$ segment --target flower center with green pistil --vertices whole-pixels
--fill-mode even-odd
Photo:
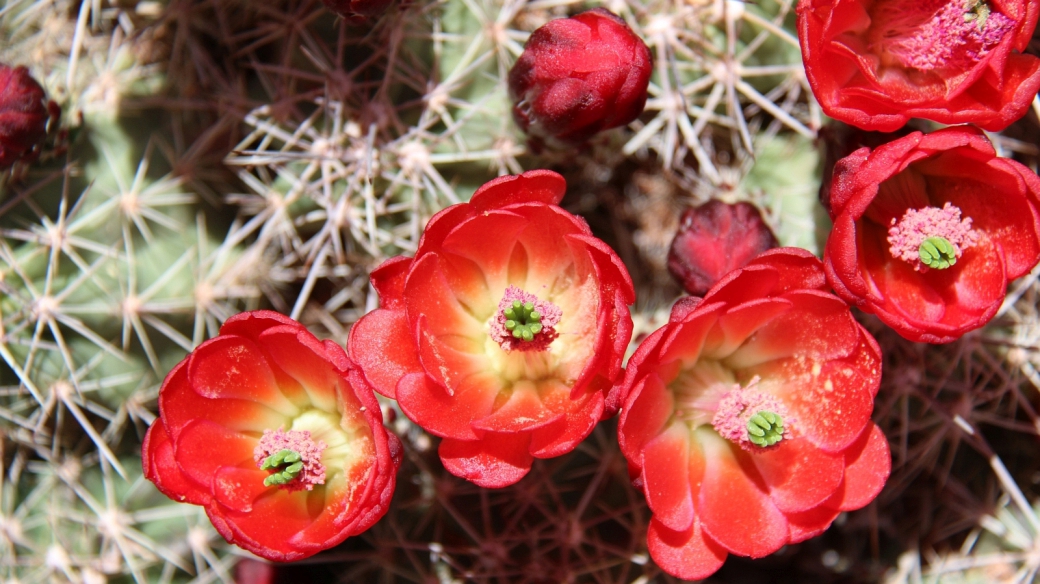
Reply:
[[[788,435],[789,427],[785,423],[785,418],[790,422],[786,407],[778,398],[757,388],[758,380],[757,376],[744,387],[738,384],[724,393],[718,403],[711,425],[722,437],[738,445],[743,449],[752,452],[777,445]]]
[[[965,250],[975,245],[978,240],[978,233],[972,229],[972,218],[961,218],[961,209],[947,202],[943,208],[927,207],[920,209],[908,209],[900,220],[892,219],[887,238],[890,253],[893,257],[910,263],[916,271],[926,272],[930,269],[943,270],[955,265]]]
[[[290,491],[311,490],[317,485],[324,484],[325,478],[325,468],[321,461],[321,456],[327,445],[322,441],[314,442],[309,431],[280,430],[265,430],[259,443],[254,450],[254,458],[259,468],[270,473],[264,480],[264,486],[278,486]]]
[[[547,349],[549,345],[559,335],[555,329],[559,323],[563,312],[551,302],[545,301],[515,286],[509,286],[505,291],[495,314],[489,323],[489,334],[505,351],[539,351]]]
[[[762,447],[768,447],[778,443],[783,439],[784,426],[782,417],[777,414],[763,410],[751,416],[746,427],[748,435],[748,440],[757,446]]]

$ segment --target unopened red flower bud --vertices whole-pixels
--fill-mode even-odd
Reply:
[[[46,136],[49,114],[44,90],[36,80],[32,78],[25,67],[20,66],[13,68],[0,63],[0,168],[5,168],[32,154]]]
[[[742,268],[762,252],[778,246],[778,241],[755,206],[745,202],[730,205],[716,199],[695,208],[689,208],[682,214],[679,230],[671,245],[668,257],[668,270],[689,294],[702,296],[725,275],[734,270]]]
[[[509,74],[509,91],[514,104],[513,115],[518,125],[536,142],[580,144],[601,130],[625,125],[639,116],[645,106],[652,65],[651,53],[644,42],[619,17],[604,9],[597,8],[570,18],[553,20],[536,30],[529,39],[523,53]]]

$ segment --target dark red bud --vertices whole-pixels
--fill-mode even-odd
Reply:
[[[728,204],[717,200],[713,200],[698,207],[685,210],[681,218],[679,230],[671,245],[668,258],[668,267],[671,274],[691,295],[702,296],[717,282],[731,271],[744,267],[752,259],[764,251],[778,246],[778,241],[756,207],[749,203]]]
[[[0,168],[9,167],[17,161],[30,156],[46,136],[49,116],[45,92],[38,82],[30,76],[27,69],[21,66],[13,68],[0,64]]]
[[[529,39],[523,53],[509,73],[509,91],[514,104],[513,115],[517,123],[532,139],[571,144],[580,144],[601,130],[625,125],[640,115],[645,105],[652,66],[651,54],[645,43],[617,16],[601,7],[568,18],[553,20],[536,30]]]

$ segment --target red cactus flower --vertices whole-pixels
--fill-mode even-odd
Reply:
[[[830,212],[835,224],[824,252],[828,281],[840,297],[877,316],[907,339],[932,343],[949,342],[991,320],[1003,301],[1008,281],[1028,273],[1040,260],[1040,221],[1037,207],[1040,195],[1040,180],[1031,170],[1014,161],[998,158],[986,135],[972,127],[952,127],[926,135],[915,132],[872,150],[863,147],[837,163],[830,188]]]
[[[479,188],[470,202],[451,206],[430,219],[414,258],[392,258],[371,273],[371,281],[380,295],[381,307],[357,321],[351,332],[348,351],[378,392],[397,399],[404,414],[431,433],[443,438],[438,451],[447,470],[484,487],[500,487],[515,483],[529,471],[533,458],[549,458],[571,451],[600,420],[617,412],[617,395],[608,393],[621,373],[621,362],[633,328],[627,305],[634,301],[632,282],[618,257],[606,244],[592,236],[585,222],[556,206],[567,188],[564,179],[553,171],[539,170],[496,179]]]
[[[513,114],[517,124],[537,142],[544,140],[550,143],[580,144],[599,131],[628,124],[641,114],[645,105],[652,66],[651,54],[645,43],[617,16],[601,7],[568,18],[553,20],[536,30],[529,39],[521,56],[509,73],[509,91],[514,104]]]
[[[319,341],[298,322],[268,310],[242,313],[226,320],[218,336],[200,345],[168,374],[159,393],[160,418],[148,429],[142,451],[144,473],[164,494],[176,500],[204,506],[213,526],[230,542],[272,561],[293,561],[313,555],[367,529],[386,512],[395,486],[395,475],[400,462],[400,442],[382,426],[381,410],[370,387],[339,345]]]
[[[808,81],[826,115],[868,130],[895,131],[913,116],[948,124],[973,123],[992,131],[1001,130],[1023,115],[1040,87],[1040,58],[1023,54],[1037,23],[1039,3],[1029,0],[924,0],[916,3],[899,0],[800,0],[797,9],[800,42]]]
[[[690,295],[702,296],[725,275],[744,266],[753,258],[764,251],[777,247],[778,243],[770,228],[764,221],[757,207],[745,202],[730,204],[717,200],[712,200],[698,207],[686,209],[682,214],[679,230],[672,242],[668,257],[668,270]]]
[[[891,464],[887,441],[870,418],[880,379],[880,351],[875,341],[853,318],[847,305],[827,291],[821,262],[803,249],[779,248],[765,252],[742,269],[730,273],[702,298],[680,300],[673,309],[669,322],[646,338],[630,359],[622,386],[624,399],[619,426],[619,443],[653,513],[648,534],[649,552],[665,571],[684,579],[701,579],[717,571],[729,553],[757,558],[824,532],[840,512],[863,507],[877,495],[887,478]]]
[[[30,157],[45,137],[50,112],[44,90],[36,80],[31,77],[27,69],[21,66],[12,68],[0,63],[0,168],[5,168],[24,158]]]

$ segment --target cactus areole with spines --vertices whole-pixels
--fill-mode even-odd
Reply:
[[[448,471],[487,488],[515,484],[529,471],[534,458],[550,458],[570,451],[593,430],[594,424],[617,411],[617,394],[612,390],[633,328],[627,305],[634,301],[633,287],[621,260],[604,242],[592,236],[586,222],[558,207],[567,185],[556,172],[537,170],[493,180],[477,190],[470,202],[447,207],[429,221],[414,258],[400,257],[389,260],[370,274],[382,305],[354,324],[349,339],[349,352],[379,393],[396,398],[405,415],[441,439],[439,453]]]
[[[302,560],[367,529],[386,512],[394,490],[396,472],[400,463],[400,443],[382,427],[382,413],[371,389],[338,344],[319,341],[298,322],[271,311],[253,311],[226,320],[218,336],[200,345],[166,377],[159,394],[160,417],[148,430],[141,453],[145,476],[167,495],[176,500],[204,506],[215,528],[230,542],[272,561]]]

